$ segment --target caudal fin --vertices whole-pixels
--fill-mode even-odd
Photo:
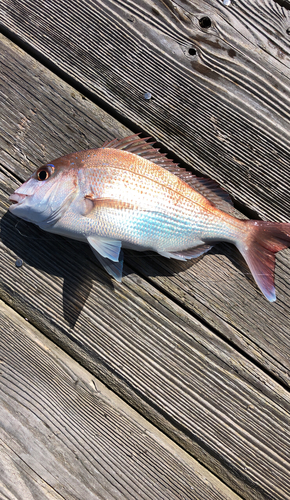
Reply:
[[[275,258],[275,254],[279,251],[289,247],[290,245],[290,223],[281,223],[262,221],[254,221],[250,220],[245,222],[249,228],[249,232],[247,238],[243,241],[237,244],[250,269],[257,284],[265,296],[270,302],[274,302],[276,298],[274,282]]]

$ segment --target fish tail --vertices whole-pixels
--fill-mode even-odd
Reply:
[[[276,253],[290,246],[290,223],[282,223],[263,221],[243,221],[248,227],[247,236],[243,240],[238,242],[237,246],[245,259],[250,269],[257,284],[265,296],[270,302],[274,302],[276,298],[274,282],[275,256]]]

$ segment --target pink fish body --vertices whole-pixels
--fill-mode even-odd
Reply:
[[[69,154],[41,167],[9,197],[12,203],[10,211],[23,219],[36,224],[44,230],[79,240],[88,242],[96,256],[108,273],[120,281],[122,276],[123,259],[121,247],[139,250],[153,250],[166,257],[185,260],[200,256],[218,242],[225,241],[236,245],[246,260],[260,289],[270,301],[275,301],[274,276],[275,253],[290,246],[290,224],[259,221],[246,221],[235,218],[222,210],[230,200],[227,194],[211,180],[198,178],[180,168],[148,143],[136,135],[106,143],[100,148]]]

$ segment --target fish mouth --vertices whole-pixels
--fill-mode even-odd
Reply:
[[[20,204],[24,201],[27,196],[28,195],[16,193],[14,193],[9,197],[9,201],[11,201],[13,205]]]

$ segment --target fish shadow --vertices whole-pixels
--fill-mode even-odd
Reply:
[[[88,245],[84,243],[67,239],[60,236],[45,232],[33,224],[24,221],[7,212],[0,221],[2,243],[16,254],[16,259],[21,259],[23,263],[51,276],[61,277],[63,281],[62,302],[64,318],[70,327],[73,328],[91,292],[95,279],[101,285],[111,291],[114,289],[113,283],[109,276],[102,270]],[[40,304],[39,310],[44,306]]]
[[[63,311],[63,316],[70,328],[74,328],[79,316],[87,301],[95,281],[111,293],[114,289],[114,280],[103,270],[87,244],[66,238],[43,231],[33,224],[24,221],[7,212],[1,219],[1,239],[4,245],[16,254],[16,258],[21,259],[23,263],[35,268],[51,276],[61,277],[63,281],[62,301]],[[131,274],[132,269],[146,278],[156,276],[171,276],[179,272],[195,266],[204,256],[184,262],[159,256],[152,252],[137,252],[129,250],[124,250],[125,262],[123,276]],[[218,244],[208,253],[215,254],[226,254],[236,268],[243,273],[252,285],[256,286],[247,266],[241,255],[234,246],[226,244]]]

